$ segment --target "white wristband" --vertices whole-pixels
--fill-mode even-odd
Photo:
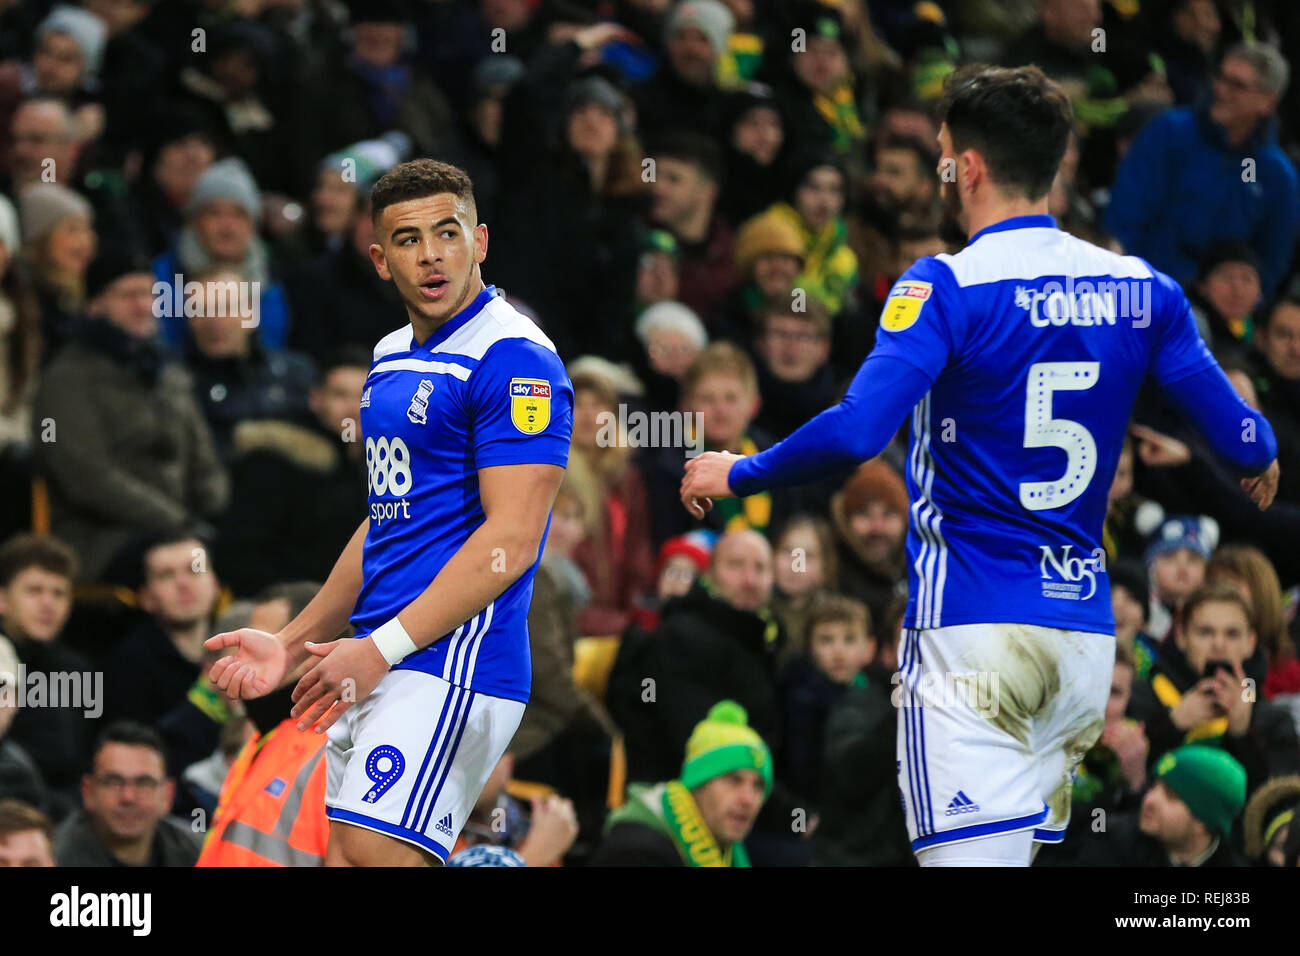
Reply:
[[[398,619],[394,617],[368,635],[391,667],[419,649]]]

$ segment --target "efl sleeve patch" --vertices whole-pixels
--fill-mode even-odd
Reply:
[[[916,280],[905,280],[896,283],[886,301],[881,319],[881,325],[885,330],[893,332],[903,331],[915,323],[919,317],[922,308],[933,292],[933,283]]]
[[[511,420],[517,430],[527,435],[534,435],[546,429],[551,419],[551,384],[548,380],[527,378],[511,378],[509,385],[509,392],[511,403]]]

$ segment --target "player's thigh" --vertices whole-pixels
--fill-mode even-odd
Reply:
[[[1040,795],[1050,810],[1044,829],[1060,833],[1069,822],[1074,772],[1088,750],[1096,743],[1104,727],[1105,711],[1113,676],[1115,641],[1114,635],[1057,630],[1060,688],[1046,712],[1037,723],[1034,747]]]
[[[342,719],[330,732],[327,813],[332,823],[342,823],[412,846],[445,861],[488,778],[512,738],[524,711],[524,703],[485,695],[449,683],[438,676],[411,670],[396,670],[387,675],[373,693],[343,717],[352,718],[344,728]],[[374,842],[359,836],[363,847]]]
[[[371,866],[394,867],[442,866],[443,862],[437,855],[423,850],[408,842],[333,819],[330,824],[325,866]]]
[[[900,788],[913,850],[984,838],[1035,827],[1044,816],[1030,742],[1033,715],[1043,697],[1038,674],[1024,675],[1021,665],[1008,666],[1006,636],[997,625],[966,625],[905,632],[896,702],[899,707],[898,758]]]

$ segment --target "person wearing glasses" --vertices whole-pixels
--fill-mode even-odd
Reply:
[[[1211,95],[1196,105],[1169,109],[1144,125],[1119,166],[1105,220],[1106,228],[1121,242],[1126,253],[1147,259],[1151,266],[1186,284],[1197,278],[1199,261],[1217,239],[1247,241],[1260,260],[1261,296],[1272,297],[1287,275],[1300,221],[1300,200],[1296,169],[1278,142],[1276,112],[1289,80],[1289,65],[1277,48],[1259,44],[1234,46],[1224,55],[1213,81]]]
[[[167,816],[174,797],[175,782],[168,774],[162,741],[155,731],[138,723],[119,721],[106,728],[96,743],[90,772],[82,778],[82,807],[62,823],[55,833],[54,854],[59,866],[125,867],[129,866],[184,867],[194,866],[200,851],[200,835],[187,822]]]

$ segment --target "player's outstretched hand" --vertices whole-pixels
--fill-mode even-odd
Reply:
[[[728,478],[732,465],[745,456],[723,452],[706,452],[686,462],[684,475],[680,488],[681,500],[688,513],[701,520],[712,507],[714,499],[733,497]]]
[[[371,639],[345,638],[321,644],[306,643],[307,652],[321,659],[298,682],[291,696],[294,704],[289,716],[298,720],[298,729],[304,731],[315,725],[316,733],[323,733],[350,707],[367,696],[390,669],[387,661]]]
[[[232,700],[257,698],[278,687],[288,673],[290,662],[289,654],[274,634],[251,628],[243,628],[235,631],[222,633],[209,638],[204,645],[207,650],[219,650],[232,647],[238,648],[237,653],[222,657],[214,663],[209,673],[209,679]]]
[[[1241,483],[1242,487],[1257,505],[1261,511],[1266,510],[1272,503],[1276,496],[1280,478],[1280,469],[1276,458],[1264,473],[1254,478],[1243,479]]]

